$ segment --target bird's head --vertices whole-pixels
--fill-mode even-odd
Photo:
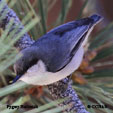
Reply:
[[[18,55],[21,56],[16,62],[14,65],[14,70],[17,76],[16,77],[13,81],[13,83],[17,81],[24,73],[25,75],[25,73],[31,66],[36,64],[38,61],[38,59],[36,55],[37,54],[36,50],[37,46],[36,48],[34,47],[29,47],[25,49],[21,51],[20,51]]]

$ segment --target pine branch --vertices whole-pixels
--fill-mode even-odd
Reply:
[[[13,37],[16,37],[18,34],[19,33],[24,29],[24,27],[17,16],[16,15],[14,11],[8,7],[4,0],[0,0],[0,4],[4,6],[1,7],[3,7],[1,11],[0,12],[0,18],[1,16],[0,24],[0,28],[3,28],[4,30],[7,29],[8,25],[8,24],[12,18],[13,20],[13,24],[10,29],[9,32],[9,33],[16,29],[17,27],[18,29]],[[29,46],[34,42],[26,32],[15,44],[15,47],[19,49],[20,50],[21,50]]]
[[[65,101],[61,104],[60,105],[62,106],[67,105],[71,106],[66,110],[67,112],[76,111],[78,113],[90,113],[87,111],[86,110],[84,106],[78,97],[75,91],[72,87],[70,83],[71,80],[68,77],[64,79],[53,84],[49,85],[48,84],[48,88],[50,92],[54,99],[58,99],[62,98],[69,97],[69,99]],[[0,0],[0,5],[4,2],[5,3],[3,7],[2,10],[1,12],[0,10],[0,17],[2,17],[2,19],[0,21],[0,27],[5,30],[6,29],[8,24],[11,19],[14,19],[14,22],[10,29],[10,32],[14,30],[19,24],[19,28],[18,30],[15,34],[15,36],[19,33],[24,29],[24,27],[21,23],[19,19],[16,15],[14,11],[8,7],[6,3],[3,1],[5,0]],[[19,49],[20,50],[21,50],[29,46],[34,42],[26,32],[20,39],[16,42],[15,47]]]
[[[69,98],[69,99],[65,101],[61,104],[59,105],[63,106],[68,105],[70,106],[66,109],[66,112],[70,112],[74,113],[72,112],[76,111],[76,113],[90,113],[87,111],[86,110],[84,106],[78,97],[78,94],[77,96],[76,92],[72,87],[71,83],[72,83],[70,78],[66,77],[68,78],[66,78],[55,83],[50,85],[48,85],[48,88],[51,93],[51,94],[54,98],[55,99],[67,98],[65,97]]]

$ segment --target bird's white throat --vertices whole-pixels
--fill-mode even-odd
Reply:
[[[18,80],[20,80],[24,81],[26,83],[34,85],[46,85],[51,84],[60,80],[66,77],[75,71],[80,65],[83,58],[84,52],[83,48],[81,48],[83,47],[79,48],[75,55],[72,59],[70,63],[61,70],[57,72],[48,72],[46,69],[46,65],[45,67],[44,61],[43,63],[40,59],[37,63],[37,64],[28,69],[26,73]]]

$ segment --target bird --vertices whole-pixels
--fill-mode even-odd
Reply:
[[[101,21],[102,19],[102,17],[101,16],[97,14],[93,14],[93,15],[88,17],[77,20],[72,21],[61,25],[51,30],[41,37],[34,42],[31,46],[24,49],[18,53],[22,55],[16,62],[14,65],[14,70],[17,76],[16,77],[13,81],[13,83],[20,80],[28,84],[37,85],[41,86],[44,85],[48,85],[56,82],[65,78],[70,75],[75,71],[77,70],[81,63],[84,55],[84,45],[87,43],[88,39],[89,36],[95,25]]]

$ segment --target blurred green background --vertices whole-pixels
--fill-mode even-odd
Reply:
[[[9,7],[13,9],[16,13],[22,22],[28,29],[30,35],[33,39],[37,39],[43,35],[48,31],[53,28],[66,22],[86,17],[92,14],[97,13],[104,17],[103,21],[97,25],[91,34],[89,38],[89,42],[85,45],[85,55],[82,63],[79,69],[75,72],[74,72],[72,77],[73,83],[73,87],[77,92],[77,93],[89,112],[94,113],[113,113],[113,21],[113,16],[112,12],[113,8],[113,0],[106,1],[108,0],[7,0]],[[13,47],[14,41],[12,44],[8,43],[12,40],[10,35],[8,38],[5,34],[7,30],[4,31],[0,28],[0,35],[1,33],[0,42],[0,113],[34,113],[32,112],[39,113],[62,113],[62,108],[57,106],[58,102],[63,100],[53,101],[52,97],[46,87],[30,86],[26,88],[26,85],[21,83],[14,86],[15,85],[8,86],[15,76],[16,76],[13,70],[13,65],[17,58],[16,56],[17,50]],[[37,105],[40,107],[37,109],[30,109],[8,110],[6,107],[7,103],[9,105],[13,104],[14,105],[22,105],[20,104],[29,105]],[[87,108],[87,105],[98,105],[107,105],[109,108],[102,108],[98,109],[92,108]]]

